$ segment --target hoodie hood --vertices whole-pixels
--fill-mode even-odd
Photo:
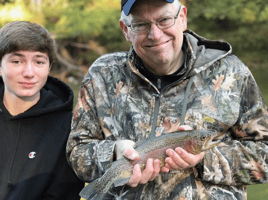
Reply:
[[[26,111],[18,115],[14,116],[10,115],[10,113],[8,112],[3,104],[3,100],[4,84],[2,78],[0,80],[0,97],[1,99],[0,104],[0,108],[4,117],[10,119],[21,119],[29,117],[33,117],[49,113],[63,111],[70,111],[71,113],[73,106],[73,93],[69,86],[64,83],[56,78],[49,76],[45,85],[41,90],[40,93],[41,96],[39,101],[33,106]]]
[[[206,69],[210,66],[215,62],[225,57],[232,52],[232,48],[230,44],[226,42],[222,41],[210,40],[204,38],[198,35],[192,31],[190,30],[186,30],[184,36],[185,34],[185,38],[188,48],[188,54],[190,54],[189,59],[188,65],[192,65],[192,67],[188,66],[188,67],[193,69],[190,74],[193,75],[198,73]]]

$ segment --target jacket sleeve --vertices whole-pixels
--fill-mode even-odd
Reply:
[[[243,79],[238,81],[243,81],[243,86],[241,92],[241,99],[238,119],[235,124],[228,129],[226,136],[226,141],[218,146],[206,152],[204,159],[203,172],[201,175],[203,181],[207,181],[214,184],[233,185],[243,185],[264,183],[268,183],[268,122],[267,109],[261,93],[252,75],[249,71],[244,71],[245,74],[249,74]]]
[[[105,120],[97,115],[106,115],[98,112],[98,108],[103,107],[107,107],[107,109],[100,109],[106,111],[109,116],[108,100],[103,94],[104,87],[105,83],[101,83],[102,79],[101,76],[95,79],[91,79],[88,73],[82,83],[79,91],[77,103],[74,111],[71,130],[67,144],[67,159],[70,164],[78,176],[80,178],[86,182],[90,182],[101,176],[105,171],[107,165],[111,163],[113,159],[113,153],[115,142],[112,135],[103,121]]]

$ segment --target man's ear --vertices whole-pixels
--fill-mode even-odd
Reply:
[[[187,8],[186,7],[182,5],[181,10],[179,16],[181,19],[183,31],[185,31],[187,28]]]
[[[123,34],[128,42],[131,42],[130,39],[128,31],[128,27],[123,23],[124,22],[120,20],[120,22],[119,20],[120,26],[122,30]]]

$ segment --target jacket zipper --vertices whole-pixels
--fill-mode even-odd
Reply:
[[[157,124],[158,114],[160,105],[161,87],[161,83],[162,83],[161,79],[158,79],[157,82],[157,89],[149,80],[149,84],[150,84],[156,89],[158,93],[153,95],[154,97],[155,95],[155,107],[153,117],[153,123],[152,128],[150,133],[149,138],[155,137],[155,132]],[[134,70],[134,68],[131,62],[129,61],[128,63],[131,70],[134,73],[143,79],[144,79],[144,76],[140,74],[138,70]],[[185,80],[186,78],[187,77],[183,77],[179,79],[179,80],[172,83],[164,88],[164,89],[170,86],[171,85],[176,84]]]
[[[158,115],[160,104],[160,92],[158,94],[154,94],[155,98],[155,107],[153,117],[153,123],[151,131],[149,138],[151,138],[155,137],[155,132],[157,124]],[[157,87],[159,91],[161,91],[161,79],[158,79],[157,82]]]
[[[161,91],[161,79],[158,79],[157,82],[157,86],[159,91]]]
[[[158,79],[157,82],[157,87],[159,94],[154,94],[155,98],[155,106],[153,118],[153,123],[151,131],[149,138],[151,138],[155,137],[155,132],[157,124],[159,110],[160,104],[160,100],[161,92],[160,93],[159,91],[161,91],[161,82],[162,83],[161,79]],[[183,124],[180,125],[182,125],[184,124],[184,120],[186,110],[188,94],[188,93],[190,91],[186,92],[186,96],[185,96],[183,108],[182,113],[182,122]],[[193,77],[192,77],[189,85],[189,82],[187,86],[188,89],[186,90],[189,90],[191,85],[193,80]],[[171,85],[176,83],[180,81],[183,81],[185,78],[182,79],[177,81],[171,84]],[[167,87],[168,87],[167,85],[164,89]]]

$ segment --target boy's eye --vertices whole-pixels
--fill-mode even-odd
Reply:
[[[20,62],[19,60],[13,60],[12,63],[17,64],[21,63]]]
[[[42,61],[37,61],[37,64],[40,65],[46,64]]]

